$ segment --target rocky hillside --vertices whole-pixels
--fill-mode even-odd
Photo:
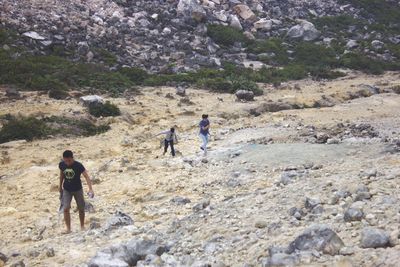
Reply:
[[[166,71],[180,72],[207,67],[219,67],[226,61],[245,66],[282,65],[293,59],[297,44],[303,41],[334,48],[336,56],[340,57],[344,54],[352,52],[387,61],[394,61],[400,57],[399,43],[400,39],[400,9],[398,1],[384,0],[335,0],[319,1],[315,0],[301,1],[294,0],[278,1],[249,0],[245,1],[229,0],[158,0],[154,1],[110,0],[65,1],[53,0],[16,1],[2,0],[0,7],[1,26],[13,29],[23,38],[16,42],[37,54],[61,54],[75,60],[102,62],[112,66],[137,66],[153,72]],[[277,41],[273,44],[264,42],[272,37]]]

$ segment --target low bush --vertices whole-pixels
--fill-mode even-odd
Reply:
[[[224,78],[220,77],[215,78],[203,79],[198,82],[199,87],[200,87],[207,90],[224,93],[233,93],[233,88],[232,83],[228,80]]]
[[[211,24],[207,26],[207,32],[210,37],[218,44],[225,46],[230,46],[237,42],[245,43],[249,42],[249,39],[244,35],[242,31],[236,29],[229,26],[226,26],[214,24]]]
[[[344,55],[341,61],[342,66],[351,69],[359,70],[367,73],[372,74],[378,75],[383,73],[385,69],[384,63],[383,62],[372,59],[360,54],[354,53],[349,53],[345,55]]]
[[[287,52],[282,40],[277,38],[271,38],[266,40],[259,40],[252,43],[248,45],[248,52],[257,54],[261,54],[260,59],[264,62],[268,64],[288,64],[289,58]],[[262,54],[271,54],[272,56],[267,57],[263,57]]]
[[[149,76],[149,74],[144,70],[139,68],[133,67],[131,68],[122,68],[118,71],[123,75],[126,76],[130,81],[137,85],[141,85]]]
[[[69,95],[67,91],[63,90],[55,89],[57,90],[50,90],[48,94],[49,97],[55,99],[60,100],[65,99],[70,96]]]
[[[20,118],[10,117],[9,119],[3,126],[0,130],[0,143],[3,143],[16,140],[24,140],[31,141],[35,139],[43,138],[50,134],[51,134],[51,129],[41,120],[37,119],[33,117],[26,117]]]
[[[264,93],[263,92],[255,82],[244,77],[233,77],[235,78],[231,79],[232,85],[232,91],[235,92],[242,90],[252,91],[257,97],[257,95],[261,95]]]
[[[0,143],[3,143],[16,140],[24,140],[31,141],[37,139],[44,139],[51,135],[74,136],[90,136],[104,133],[110,129],[110,125],[101,125],[97,126],[90,121],[85,119],[81,119],[61,117],[54,116],[38,119],[32,116],[28,117],[17,117],[7,114],[0,118],[3,122],[3,126],[0,130]]]
[[[104,117],[119,116],[121,113],[119,107],[114,104],[113,104],[108,101],[106,103],[102,104],[98,104],[89,106],[89,113],[94,116],[97,117]]]

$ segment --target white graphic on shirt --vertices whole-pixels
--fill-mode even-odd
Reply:
[[[69,168],[68,168],[64,170],[64,174],[66,179],[70,180],[74,178],[75,174],[74,170]]]

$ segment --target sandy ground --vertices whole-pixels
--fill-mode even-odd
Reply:
[[[169,232],[172,222],[185,218],[192,213],[192,205],[205,198],[211,198],[213,202],[220,203],[215,209],[223,214],[226,210],[237,209],[237,218],[228,212],[229,226],[225,226],[224,218],[210,218],[209,222],[194,219],[192,227],[200,229],[185,235],[204,242],[217,233],[228,236],[241,231],[260,218],[270,223],[277,220],[273,215],[282,200],[287,205],[297,201],[269,191],[270,201],[261,200],[263,195],[255,195],[250,193],[271,188],[282,167],[311,162],[330,166],[311,177],[318,185],[328,179],[339,186],[347,173],[356,176],[361,168],[367,168],[372,162],[386,169],[399,168],[400,159],[398,155],[382,155],[383,146],[379,144],[338,146],[330,148],[325,145],[297,144],[292,137],[296,135],[298,125],[330,126],[340,122],[368,122],[390,138],[399,138],[400,114],[400,95],[384,94],[347,101],[330,108],[294,110],[263,114],[258,117],[248,116],[248,110],[267,100],[294,100],[300,103],[310,103],[323,95],[342,94],[356,89],[361,84],[392,86],[400,84],[399,73],[389,73],[381,76],[369,76],[358,74],[324,83],[307,80],[289,83],[287,89],[276,90],[266,86],[264,95],[249,103],[237,103],[234,96],[193,89],[188,89],[188,95],[193,105],[179,104],[181,98],[168,99],[164,96],[168,93],[174,94],[174,88],[142,88],[143,93],[132,100],[120,98],[110,100],[119,105],[123,113],[122,117],[111,119],[100,119],[111,123],[111,130],[104,134],[83,138],[66,138],[60,137],[25,143],[16,143],[0,146],[2,161],[0,169],[0,251],[8,255],[21,254],[9,260],[9,264],[22,258],[27,266],[76,266],[87,262],[99,248],[133,238],[134,236],[152,231]],[[132,216],[135,222],[130,228],[101,235],[78,231],[78,217],[76,211],[72,215],[73,234],[65,236],[60,234],[64,228],[58,212],[58,163],[64,149],[71,149],[97,182],[94,186],[96,196],[91,202],[96,209],[95,213],[87,214],[87,223],[95,217],[102,225],[118,209]],[[77,113],[85,114],[85,109],[75,100],[57,101],[29,92],[24,100],[1,102],[0,115],[8,113],[25,115],[32,114],[72,116]],[[269,239],[263,238],[253,244],[239,243],[241,247],[223,250],[215,257],[229,266],[242,266],[246,262],[257,265],[260,257],[267,255],[266,245],[292,240],[298,229],[291,229],[286,232],[280,232]],[[202,158],[197,133],[197,124],[202,113],[208,113],[212,122],[212,138],[209,162],[191,167],[182,159],[198,160]],[[176,125],[180,141],[177,147],[179,154],[174,160],[170,155],[162,157],[158,139],[151,136]],[[244,185],[239,187],[220,186],[219,182],[237,170],[245,173]],[[248,141],[258,138],[270,138],[281,141],[270,146],[249,146]],[[193,203],[175,208],[167,204],[173,196],[186,196]],[[241,212],[243,203],[265,203],[256,206],[243,219]],[[374,257],[369,260],[352,262],[353,266],[374,266]],[[304,188],[303,196],[313,190],[324,190],[313,187],[310,181],[310,186]],[[231,161],[227,160],[233,151],[240,151],[240,156]],[[224,199],[233,196],[239,203],[228,205]],[[55,252],[55,257],[48,257],[45,252],[51,247]],[[346,242],[355,243],[350,233],[343,238]],[[334,258],[327,261],[332,263],[341,262],[344,258]],[[395,183],[391,193],[398,194]],[[292,89],[296,83],[302,90]],[[357,257],[366,252],[357,252]],[[294,190],[289,188],[285,195]]]

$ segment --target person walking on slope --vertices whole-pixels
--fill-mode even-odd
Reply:
[[[209,139],[209,135],[210,123],[208,119],[208,115],[207,114],[203,114],[202,117],[202,119],[199,124],[200,129],[200,133],[199,135],[202,141],[202,144],[200,148],[204,151],[204,155],[207,155],[207,146]]]
[[[175,157],[175,153],[174,144],[178,142],[177,136],[175,132],[175,128],[172,127],[170,130],[166,131],[164,131],[156,135],[157,136],[164,134],[165,134],[164,145],[164,151],[163,155],[165,155],[167,153],[169,145],[171,148],[171,153],[173,157]]]
[[[91,180],[84,166],[79,162],[74,160],[73,152],[69,150],[63,151],[63,160],[59,163],[60,175],[60,182],[59,187],[61,202],[61,206],[60,210],[64,211],[64,218],[66,226],[66,230],[65,234],[71,233],[71,220],[70,211],[72,198],[74,198],[78,208],[81,230],[84,230],[85,212],[85,203],[83,189],[81,179],[81,173],[85,178],[89,189],[88,194],[91,198],[94,197]]]

